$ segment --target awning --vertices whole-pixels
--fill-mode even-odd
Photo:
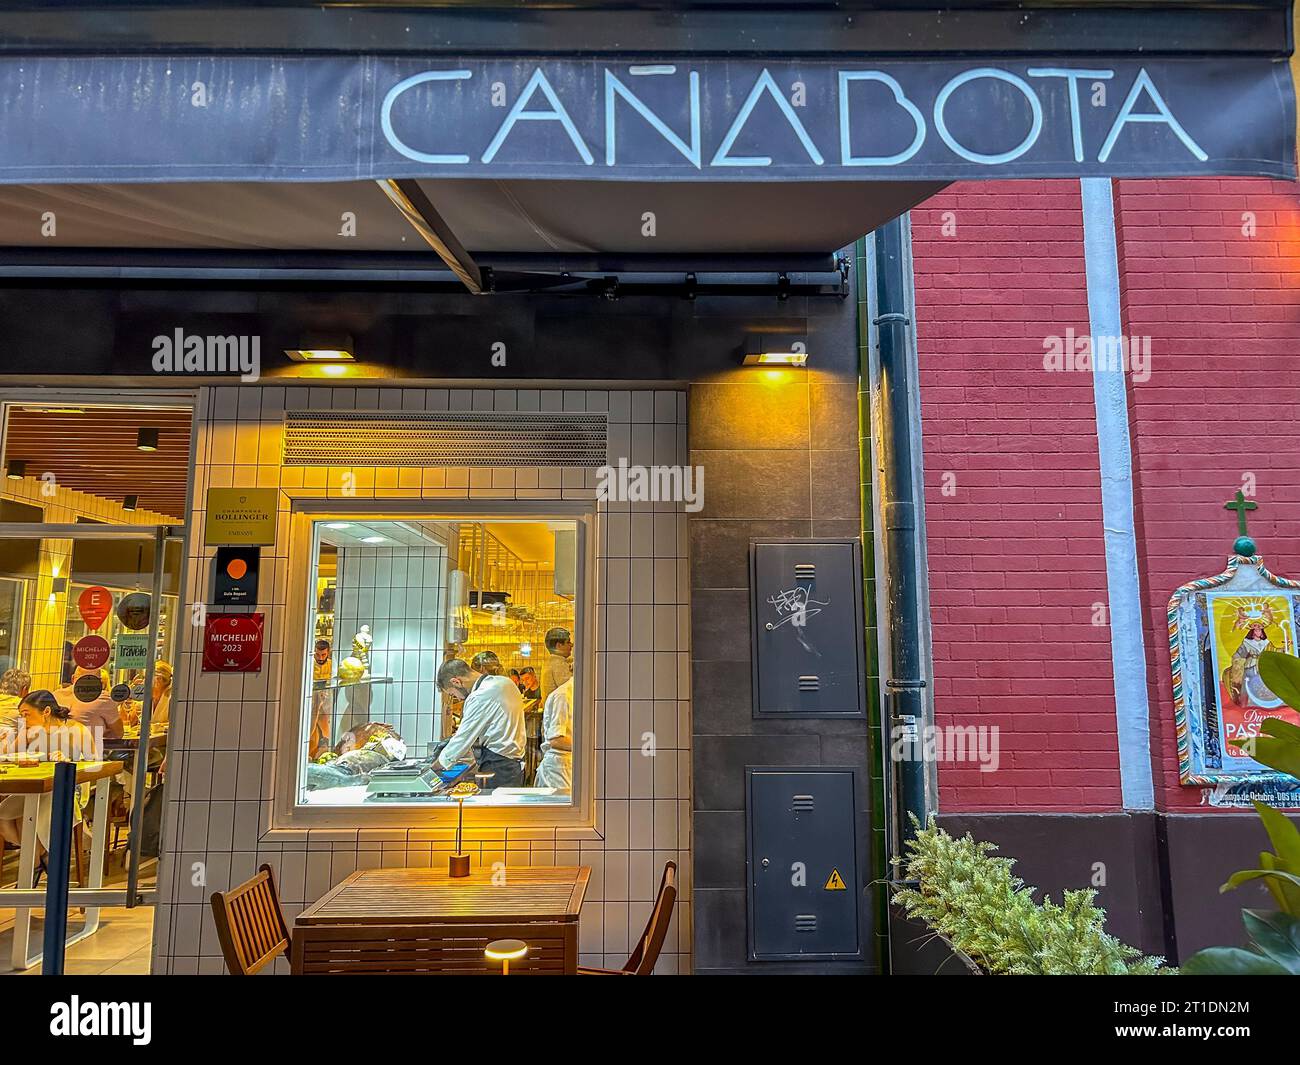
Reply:
[[[1266,57],[1014,59],[869,61],[686,57],[624,58],[534,58],[224,55],[25,57],[0,56],[0,183],[383,180],[397,178],[692,182],[946,181],[994,177],[1237,175],[1295,178],[1294,94],[1287,63]]]
[[[569,181],[420,180],[418,186],[462,244],[473,254],[577,256],[594,254],[712,256],[781,253],[831,253],[936,192],[940,184],[925,182],[830,183],[748,184],[729,182],[688,185],[674,183]],[[0,247],[40,247],[43,218],[53,218],[44,251],[56,248],[331,252],[335,254],[420,252],[428,257],[428,248],[374,181],[328,183],[238,182],[136,184],[0,185]]]

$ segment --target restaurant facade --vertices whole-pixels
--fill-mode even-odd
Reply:
[[[5,488],[0,494],[4,659],[50,689],[80,682],[87,639],[109,644],[109,689],[140,701],[161,672],[171,679],[159,763],[121,807],[128,833],[122,902],[150,910],[152,973],[225,972],[208,898],[272,866],[288,921],[359,869],[438,867],[459,850],[480,870],[587,866],[577,943],[583,965],[622,967],[648,917],[665,863],[676,863],[679,895],[658,973],[870,973],[908,968],[908,931],[892,936],[882,885],[914,814],[996,841],[1046,888],[1096,886],[1119,935],[1169,957],[1220,932],[1202,916],[1221,877],[1259,848],[1230,801],[1207,810],[1181,775],[1163,607],[1179,584],[1217,572],[1234,538],[1207,518],[1243,483],[1239,471],[1149,458],[1195,433],[1154,427],[1203,385],[1203,334],[1167,326],[1191,307],[1142,297],[1177,275],[1232,274],[1246,309],[1277,291],[1275,345],[1293,339],[1295,121],[1289,4],[992,7],[988,5],[573,5],[543,12],[485,5],[311,7],[297,4],[114,8],[111,39],[96,5],[0,11],[0,245]],[[570,670],[572,751],[558,777],[531,732],[518,784],[483,775],[461,801],[413,766],[455,750],[461,706],[437,681],[447,659],[497,663],[535,713]],[[1138,365],[1049,367],[1044,338],[1129,334],[1156,337],[1151,394]],[[1246,224],[1277,234],[1231,267],[1208,268],[1204,243]],[[977,730],[968,758],[916,754],[910,741],[939,727]],[[1173,493],[1200,538],[1151,537]],[[1198,248],[1144,246],[1165,225],[1186,226]],[[1295,543],[1251,526],[1278,573]],[[152,615],[137,626],[123,606],[143,591]],[[476,778],[450,753],[443,785]],[[152,795],[159,837],[150,849],[144,807]]]

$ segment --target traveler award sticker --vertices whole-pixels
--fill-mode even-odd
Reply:
[[[84,624],[91,630],[98,630],[110,615],[113,605],[112,593],[104,587],[96,586],[85,589],[78,598],[78,610]]]
[[[214,592],[214,605],[232,605],[253,606],[257,604],[258,583],[260,564],[260,547],[225,547],[217,548],[215,563]]]
[[[114,665],[117,670],[142,670],[146,667],[148,658],[149,638],[148,633],[121,633],[114,642]]]
[[[108,641],[97,635],[89,635],[79,640],[74,646],[72,654],[75,665],[85,669],[98,669],[108,662],[111,652],[111,648]]]
[[[205,620],[203,651],[203,672],[261,672],[262,658],[264,613],[240,614],[209,614]]]
[[[116,614],[123,627],[129,630],[136,631],[148,628],[151,620],[151,598],[147,593],[139,592],[132,592],[122,597],[118,604]]]

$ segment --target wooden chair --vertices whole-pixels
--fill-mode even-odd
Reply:
[[[227,892],[214,892],[210,898],[218,937],[226,963],[232,975],[253,975],[287,951],[290,945],[290,934],[281,909],[272,868],[264,863],[255,877]]]
[[[666,864],[655,903],[643,934],[624,967],[618,970],[584,967],[578,967],[578,975],[651,975],[660,953],[668,931],[677,896],[676,879],[676,864],[670,861]]]

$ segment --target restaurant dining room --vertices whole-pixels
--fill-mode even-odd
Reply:
[[[142,402],[101,394],[38,402],[6,401],[3,406],[3,479],[0,483],[0,854],[0,892],[20,892],[0,904],[0,972],[40,973],[46,932],[45,892],[60,875],[81,894],[68,909],[66,971],[89,973],[145,973],[149,969],[160,820],[165,786],[175,657],[182,634],[179,589],[189,485],[193,411],[189,400],[155,395]],[[59,808],[54,791],[55,768],[61,763],[76,764],[70,813]]]

